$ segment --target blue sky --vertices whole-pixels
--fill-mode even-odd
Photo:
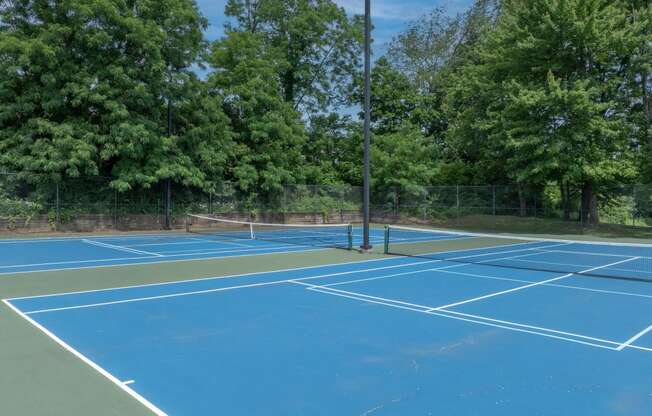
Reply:
[[[407,23],[437,7],[442,7],[452,15],[465,10],[471,4],[473,0],[371,0],[372,10],[372,17],[375,28],[373,35],[375,40],[374,49],[377,57],[385,50],[387,43],[403,29]],[[200,10],[209,21],[210,26],[206,32],[206,36],[210,41],[219,38],[223,33],[223,25],[226,19],[224,15],[224,7],[227,0],[197,0]],[[350,14],[362,14],[364,10],[364,0],[333,0],[344,9]]]

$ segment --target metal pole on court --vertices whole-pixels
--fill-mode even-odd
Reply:
[[[171,220],[171,178],[167,178],[165,186],[165,229],[169,231],[172,227]],[[171,98],[168,98],[167,107],[167,135],[168,137],[172,136],[172,107]]]
[[[369,240],[370,218],[369,206],[370,204],[370,112],[370,98],[371,94],[370,79],[370,54],[371,32],[371,9],[370,0],[365,0],[365,43],[364,47],[365,71],[365,86],[364,109],[364,164],[363,187],[363,242],[361,248],[363,250],[370,250],[371,246]]]

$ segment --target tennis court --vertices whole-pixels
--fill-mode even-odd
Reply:
[[[121,265],[148,264],[176,261],[185,261],[231,257],[275,254],[308,251],[348,245],[348,237],[345,225],[333,227],[324,239],[324,231],[319,227],[310,227],[302,226],[295,230],[284,226],[280,230],[264,231],[260,239],[252,239],[242,232],[229,229],[216,234],[214,229],[196,233],[172,233],[113,236],[99,236],[83,238],[57,238],[0,240],[0,274],[88,268]],[[371,233],[371,241],[382,245],[383,237],[382,229],[373,229]],[[362,232],[360,228],[354,228],[352,232],[351,244],[359,246]]]
[[[508,237],[389,228],[372,230],[372,239],[392,255],[341,262],[343,250],[295,245],[294,250],[320,250],[334,261],[330,264],[194,279],[178,275],[178,281],[39,296],[16,297],[4,300],[6,305],[49,337],[156,414],[411,415],[537,414],[554,415],[645,415],[652,409],[652,293],[649,246],[530,240]],[[248,253],[249,248],[205,243],[185,234],[93,239],[98,245],[75,239],[35,240],[18,244],[32,244],[46,255],[56,255],[54,247],[65,247],[57,256],[126,256],[129,263],[165,261],[197,244],[196,257],[218,257],[242,248],[238,262],[246,262],[265,252],[274,257],[294,255],[265,241],[232,239],[262,250]],[[155,254],[151,256],[112,249],[106,244]],[[352,229],[354,244],[358,244],[360,229]],[[17,260],[3,254],[3,264]],[[124,261],[108,258],[101,265]]]

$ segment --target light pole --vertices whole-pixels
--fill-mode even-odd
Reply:
[[[370,65],[371,51],[370,47],[371,39],[371,9],[370,0],[365,0],[365,28],[364,51],[365,78],[364,107],[364,162],[363,185],[363,242],[361,248],[364,251],[372,249],[369,241],[370,221],[370,110],[370,98],[371,94],[370,75]]]

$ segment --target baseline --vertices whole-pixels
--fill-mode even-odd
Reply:
[[[72,354],[93,369],[110,381],[158,416],[168,416],[165,412],[146,399],[129,386],[130,383],[124,383],[102,367],[74,348],[43,326],[19,310],[6,300],[1,300],[5,305],[40,331],[65,350]]]

